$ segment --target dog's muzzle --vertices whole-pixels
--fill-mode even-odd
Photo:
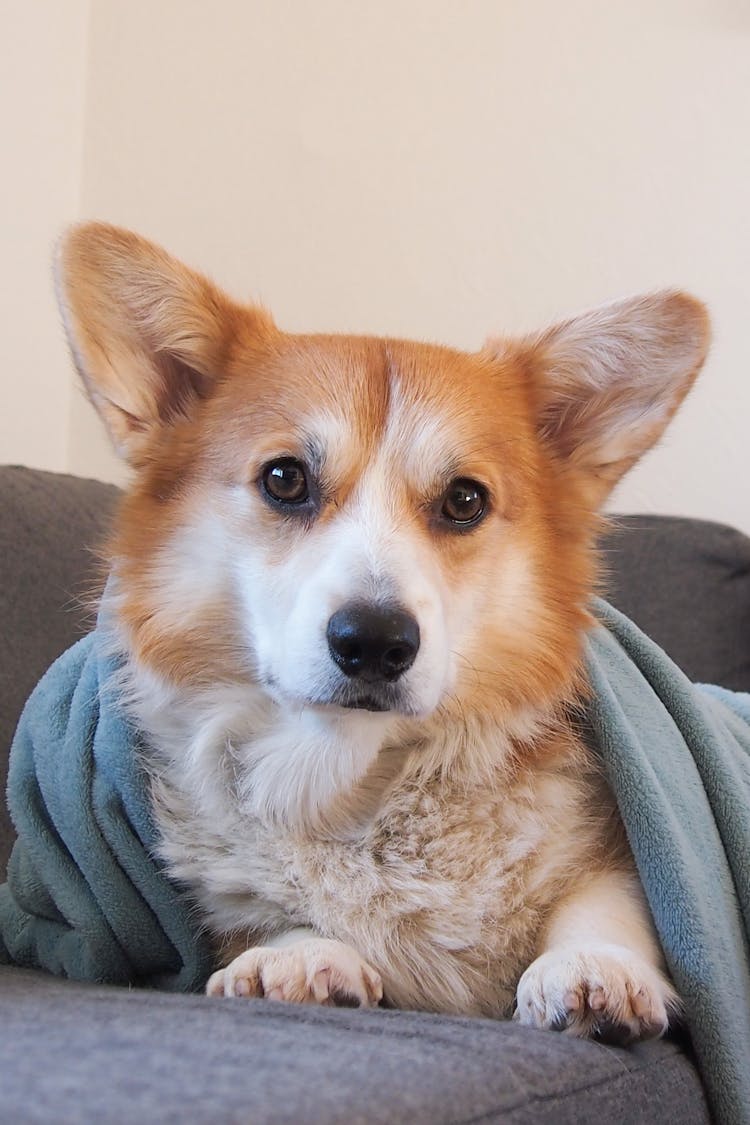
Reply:
[[[342,695],[342,706],[360,707],[372,710],[389,710],[393,690],[388,687],[395,684],[414,663],[419,649],[420,635],[418,623],[412,615],[398,606],[373,604],[364,602],[352,602],[346,604],[331,616],[327,628],[327,640],[332,659],[351,682],[347,690]]]

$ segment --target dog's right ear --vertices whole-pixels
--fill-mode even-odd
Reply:
[[[72,227],[59,241],[56,259],[56,278],[58,297],[71,350],[90,399],[104,421],[118,453],[135,466],[140,463],[156,429],[189,412],[197,400],[206,397],[224,368],[232,345],[239,335],[263,334],[273,330],[271,318],[260,309],[235,304],[210,281],[181,264],[157,246],[128,231],[102,223],[87,223]]]

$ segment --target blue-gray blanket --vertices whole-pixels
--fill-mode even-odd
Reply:
[[[750,1124],[750,695],[696,688],[632,623],[600,600],[594,605],[601,625],[588,636],[588,663],[593,691],[585,723],[605,762],[673,978],[685,1005],[685,1016],[714,1115],[722,1122]],[[211,969],[208,943],[183,889],[169,882],[153,855],[155,835],[148,811],[144,776],[138,763],[138,738],[107,689],[114,667],[99,653],[96,631],[62,656],[44,677],[25,707],[12,748],[8,791],[9,805],[18,833],[6,884],[0,888],[0,958],[79,979],[141,984],[188,991],[200,987]]]
[[[0,960],[40,968],[75,979],[191,991],[199,989],[211,971],[210,950],[184,892],[167,879],[153,855],[157,837],[149,814],[145,775],[139,765],[140,740],[117,704],[111,687],[117,668],[112,660],[100,654],[96,630],[73,646],[55,662],[34,690],[21,716],[11,750],[8,781],[8,805],[18,836],[10,858],[6,884],[0,886]]]

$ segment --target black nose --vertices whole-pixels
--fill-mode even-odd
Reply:
[[[374,605],[362,602],[353,602],[345,605],[330,618],[327,628],[328,645],[334,661],[348,677],[372,681],[395,681],[412,666],[419,648],[420,636],[418,623],[412,615],[397,607]]]

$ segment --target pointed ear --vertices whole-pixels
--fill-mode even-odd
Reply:
[[[104,422],[118,452],[135,466],[139,464],[155,430],[180,416],[188,414],[196,401],[207,396],[224,366],[231,344],[240,331],[267,331],[273,328],[269,317],[260,310],[236,305],[208,280],[184,266],[160,248],[130,232],[101,223],[87,223],[71,228],[59,242],[56,259],[56,281],[59,301],[71,350],[88,395]]]
[[[704,361],[709,343],[709,321],[705,307],[693,297],[679,291],[665,291],[619,301],[589,312],[513,344],[490,342],[489,347],[507,357],[509,353],[524,366],[532,382],[539,435],[556,457],[587,476],[589,495],[598,506],[623,474],[657,441],[694,381]]]

